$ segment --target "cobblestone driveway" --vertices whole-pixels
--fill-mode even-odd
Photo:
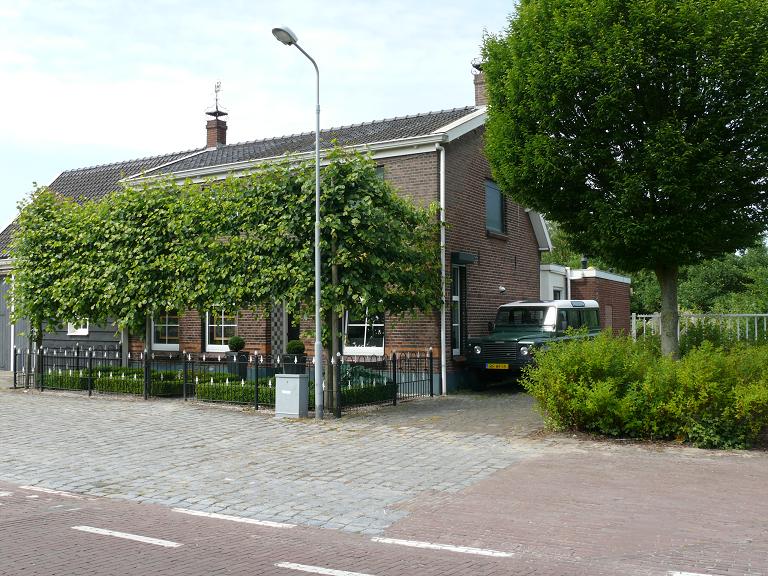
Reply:
[[[407,514],[407,503],[417,501],[420,494],[455,493],[535,453],[523,442],[514,442],[541,427],[540,418],[531,411],[531,400],[524,394],[493,396],[461,396],[419,401],[362,415],[324,421],[277,421],[268,414],[176,401],[145,401],[119,398],[89,398],[64,394],[1,390],[0,395],[0,420],[6,440],[0,455],[0,480],[88,494],[184,507],[192,509],[377,534]]]

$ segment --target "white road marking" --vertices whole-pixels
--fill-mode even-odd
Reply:
[[[26,498],[29,499],[35,499],[39,498],[39,495],[27,495]]]
[[[672,571],[668,571],[666,576],[711,576],[713,575],[702,573],[694,573],[686,572]]]
[[[284,562],[274,564],[277,567],[294,570],[327,576],[372,576],[369,574],[348,571],[331,569],[327,568],[293,563]]]
[[[176,548],[182,546],[182,544],[176,542],[138,535],[87,526],[73,526],[72,529],[95,534],[109,536],[126,539],[149,544],[172,548]]]
[[[11,496],[12,494],[12,492],[6,491],[0,491],[0,497],[4,497]]]
[[[258,520],[235,516],[193,510],[181,508],[173,508],[172,511],[190,515],[230,521],[275,528],[292,528],[296,526],[293,524]]]
[[[425,542],[378,537],[374,537],[370,540],[380,543],[400,545],[409,547],[439,550],[468,554],[496,557],[513,557],[513,553],[494,550],[444,544],[440,544]]]
[[[55,490],[37,486],[20,486],[20,489],[39,492],[54,495],[67,497],[77,499],[81,499],[82,497],[78,495],[67,492]]]

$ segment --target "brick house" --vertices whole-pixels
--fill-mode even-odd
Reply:
[[[405,196],[422,205],[438,201],[444,209],[445,229],[443,268],[446,279],[446,303],[443,311],[406,318],[394,317],[344,318],[344,354],[388,354],[394,351],[423,351],[432,347],[441,369],[435,380],[442,383],[442,391],[454,389],[460,382],[467,335],[481,333],[499,305],[514,299],[538,297],[540,289],[540,252],[551,248],[543,217],[503,196],[494,183],[482,148],[486,113],[482,73],[475,76],[476,105],[321,130],[321,148],[329,148],[333,139],[341,146],[369,150],[383,175]],[[195,150],[62,172],[49,187],[65,196],[97,199],[121,186],[141,179],[168,176],[181,179],[214,178],[246,173],[255,166],[290,153],[300,158],[311,158],[314,150],[314,132],[234,144],[226,144],[226,122],[218,110],[206,124],[206,146]],[[288,316],[277,302],[268,315],[248,311],[212,310],[203,314],[193,311],[164,313],[155,318],[152,348],[159,351],[220,352],[226,350],[226,340],[236,333],[246,340],[246,350],[266,354],[283,352],[286,341],[313,327],[312,318],[296,321]],[[127,344],[132,351],[144,350],[145,342],[107,328],[90,327],[86,324],[45,336],[45,346],[93,345],[107,348]],[[0,258],[6,258],[13,225],[0,234]],[[11,348],[0,341],[0,356]]]

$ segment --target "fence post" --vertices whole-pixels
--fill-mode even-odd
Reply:
[[[333,394],[334,392],[334,416],[340,419],[342,415],[341,396],[341,354],[337,351],[336,357],[336,361],[333,367],[334,371],[333,379],[334,387]]]
[[[263,360],[263,356],[256,356],[254,351],[254,367],[255,371],[254,392],[254,409],[258,412],[259,404],[259,400],[258,402],[259,394],[259,376],[260,366]]]
[[[398,390],[397,375],[397,357],[396,352],[392,352],[392,377],[394,385],[393,406],[397,406],[397,394]]]
[[[188,357],[185,351],[182,351],[183,363],[183,382],[182,386],[183,394],[183,400],[187,402],[187,379],[188,371],[187,373],[188,365]]]
[[[636,341],[637,339],[637,314],[632,312],[631,317],[631,333],[632,339]]]
[[[13,388],[16,389],[17,387],[17,377],[18,351],[16,345],[13,348]]]
[[[91,397],[93,388],[93,360],[95,353],[94,349],[89,349],[87,357],[88,359],[87,363],[88,379],[87,377],[88,385],[88,396]]]
[[[37,385],[37,386],[41,392],[44,388],[44,384],[41,369],[43,369],[43,352],[42,347],[39,347],[36,352],[37,352],[36,364],[35,368],[36,380],[40,379]]]
[[[148,351],[145,348],[144,355],[144,389],[143,391],[144,399],[147,400],[149,395],[149,389],[151,374],[151,363]]]
[[[434,364],[433,351],[431,347],[429,349],[429,381],[430,397],[434,396],[433,376]]]

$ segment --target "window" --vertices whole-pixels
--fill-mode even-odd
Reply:
[[[375,314],[369,315],[367,308],[365,318],[357,319],[347,312],[345,315],[344,336],[344,353],[351,355],[384,355],[384,333],[385,331],[383,314]]]
[[[156,350],[165,351],[179,351],[179,317],[177,312],[169,312],[165,311],[157,315],[153,319],[153,337],[152,348]]]
[[[67,336],[87,336],[89,333],[89,320],[85,319],[77,322],[72,322],[68,323],[67,328]]]
[[[554,288],[553,291],[553,298],[554,300],[558,300],[562,299],[562,289],[560,288]]]
[[[567,309],[558,311],[558,331],[563,331],[569,328],[573,328],[577,329],[582,327],[586,327],[591,330],[599,329],[599,313],[597,309]]]
[[[385,171],[384,166],[380,165],[378,166],[377,166],[375,170],[376,176],[378,178],[381,180],[385,180]]]
[[[499,189],[495,183],[491,181],[486,181],[485,186],[486,214],[486,227],[487,231],[502,234],[506,233],[505,226],[505,220],[504,199]]]
[[[452,266],[451,293],[451,339],[452,355],[459,356],[464,353],[464,344],[466,340],[466,323],[463,318],[466,312],[466,266]]]
[[[229,350],[228,343],[229,339],[237,334],[237,313],[225,310],[224,308],[207,313],[207,327],[206,350],[210,352],[224,352]]]

